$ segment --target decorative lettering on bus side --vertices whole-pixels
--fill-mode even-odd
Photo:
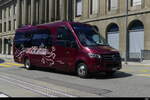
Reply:
[[[42,56],[42,58],[41,62],[44,64],[49,64],[47,65],[51,66],[55,64],[55,61],[54,61],[56,57],[56,54],[54,52],[56,51],[55,47],[50,48],[53,49],[51,51],[47,50],[47,52],[46,56]]]

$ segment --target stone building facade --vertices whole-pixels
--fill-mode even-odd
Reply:
[[[126,8],[127,0],[0,0],[0,53],[5,54],[12,54],[12,46],[8,44],[8,40],[13,40],[14,33],[16,28],[29,24],[34,25],[47,23],[66,20],[75,21],[86,23],[98,26],[100,32],[106,39],[111,46],[119,50],[123,59],[127,53],[128,58],[139,58],[150,59],[149,50],[150,52],[150,33],[149,35],[150,28],[149,23],[150,25],[150,0],[128,0],[128,13]],[[127,33],[126,30],[126,21],[127,23]],[[126,16],[127,12],[129,16]]]
[[[150,0],[101,0],[76,0],[74,7],[74,21],[77,21],[86,23],[94,25],[97,25],[99,29],[101,34],[106,38],[109,44],[120,51],[122,58],[126,58],[125,57],[126,54],[129,59],[150,59],[150,25],[150,19],[149,21],[150,15]],[[127,2],[128,4],[128,10],[126,9],[127,7]],[[79,5],[83,5],[81,6],[79,8]],[[127,33],[126,31],[127,28]]]
[[[13,54],[12,47],[8,42],[12,42],[13,40],[14,34],[16,29],[20,27],[22,27],[26,25],[35,25],[42,24],[59,21],[68,20],[68,10],[67,6],[70,0],[0,0],[0,53],[2,54],[11,55]]]

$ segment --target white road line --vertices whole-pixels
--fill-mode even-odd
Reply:
[[[150,74],[136,74],[136,76],[141,76],[146,77],[150,77]]]
[[[57,95],[59,95],[67,97],[75,97],[75,96],[62,92],[58,90],[56,90],[46,87],[37,85],[27,82],[21,80],[15,79],[14,78],[1,75],[0,78],[0,80],[6,81],[10,83],[23,88],[27,90],[29,90],[33,92],[37,93],[50,97],[57,97],[59,96],[54,96]],[[54,94],[55,94],[56,95],[52,95]]]

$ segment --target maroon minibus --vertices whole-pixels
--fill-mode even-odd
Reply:
[[[84,78],[85,78],[92,73],[103,72],[104,72],[109,75],[111,75],[122,68],[120,53],[115,49],[109,46],[104,38],[99,34],[98,29],[91,25],[77,22],[70,22],[64,21],[66,22],[59,22],[51,24],[47,24],[35,26],[27,26],[17,29],[15,34],[14,41],[13,51],[14,57],[15,62],[24,64],[25,68],[30,69],[34,68],[32,66],[47,67],[53,69],[55,69],[68,72],[76,72],[79,77]]]

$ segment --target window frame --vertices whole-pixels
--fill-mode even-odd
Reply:
[[[78,17],[82,16],[83,12],[83,1],[81,0],[76,0],[76,15],[75,13],[76,17]],[[78,7],[81,6],[80,8]],[[80,5],[79,6],[79,4],[80,4]]]
[[[119,1],[117,0],[115,0],[116,2],[115,6],[113,2],[112,4],[113,0],[108,0],[108,11],[118,10],[119,6],[118,2],[119,4]]]
[[[76,48],[77,47],[77,43],[75,38],[72,32],[68,27],[64,26],[61,26],[57,28],[57,33],[56,37],[57,37],[56,41],[56,45],[65,47]],[[59,39],[59,35],[58,37],[59,33],[59,31],[58,33],[59,29],[63,29],[67,32],[64,32],[65,34],[63,38],[61,39]],[[72,43],[73,45],[76,47],[72,47]]]
[[[139,6],[142,5],[142,0],[131,0],[131,7]]]
[[[97,0],[97,4],[96,2],[97,6],[94,6],[95,2],[94,4],[95,0],[90,0],[90,13],[91,15],[96,14],[98,14],[99,10],[99,5],[100,7],[99,2],[101,1]]]

